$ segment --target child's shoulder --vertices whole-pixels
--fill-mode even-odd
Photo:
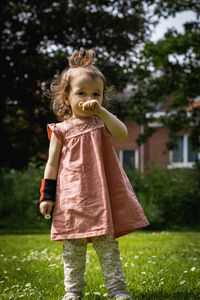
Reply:
[[[62,130],[62,129],[65,130],[65,129],[70,127],[71,125],[69,120],[65,120],[60,122],[54,123],[50,123],[46,125],[49,127],[54,127],[59,129]]]
[[[69,131],[71,125],[69,121],[68,120],[64,120],[64,121],[56,123],[51,123],[47,124],[47,129],[49,140],[51,137],[53,131],[55,135],[56,135],[59,140],[63,140],[63,138],[66,132]]]

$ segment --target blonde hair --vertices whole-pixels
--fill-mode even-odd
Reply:
[[[74,74],[74,72],[83,71],[85,72],[93,78],[101,78],[104,84],[103,99],[103,104],[105,107],[112,98],[116,95],[116,91],[114,86],[106,87],[106,80],[104,76],[98,68],[95,65],[94,67],[95,51],[91,49],[89,50],[77,51],[72,54],[69,60],[69,68],[64,69],[62,73],[55,75],[50,85],[50,89],[48,89],[44,92],[45,96],[51,98],[51,108],[56,116],[61,120],[68,119],[70,118],[72,114],[70,105],[67,104],[66,101],[68,99],[68,95],[70,91],[70,84]]]

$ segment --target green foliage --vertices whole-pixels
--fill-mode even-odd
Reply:
[[[44,170],[44,168],[41,164],[40,166],[34,162],[29,164],[28,169],[20,170],[6,170],[2,169],[0,172],[0,228],[19,229],[38,228],[46,226],[42,216],[39,211],[39,191]]]
[[[128,172],[128,175],[138,198],[150,223],[149,229],[162,229],[188,227],[195,227],[199,226],[200,214],[200,173],[196,170],[169,170],[163,167],[156,165],[151,165],[145,177],[138,171]],[[21,171],[15,170],[6,171],[1,169],[0,176],[0,228],[19,229],[49,228],[51,222],[47,222],[39,212],[39,191],[44,170],[44,166],[33,162],[29,164],[28,168]]]
[[[167,113],[156,120],[165,127],[169,129],[170,135],[170,140],[167,146],[168,150],[175,142],[176,135],[182,130],[186,130],[191,126],[191,135],[193,147],[198,150],[200,149],[200,107],[196,105],[195,100],[200,96],[200,88],[199,84],[200,78],[200,54],[199,50],[200,36],[200,23],[197,21],[184,24],[185,33],[179,33],[172,28],[168,30],[163,39],[153,42],[147,41],[137,57],[139,61],[133,69],[133,74],[135,90],[133,95],[129,101],[128,106],[128,118],[133,120],[139,124],[147,125],[150,122],[156,121],[153,113],[160,110]],[[152,132],[147,133],[147,135],[143,134],[143,142],[151,136]],[[171,6],[171,8],[176,7],[176,4]],[[142,140],[139,136],[138,143]]]
[[[140,172],[136,171],[129,173],[129,177],[132,182],[134,189],[139,200],[150,223],[150,229],[166,229],[170,228],[193,227],[200,226],[200,175],[199,170],[190,170],[186,169],[174,170],[169,170],[158,165],[151,165],[145,176],[143,176]]]

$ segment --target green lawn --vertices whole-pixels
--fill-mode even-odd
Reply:
[[[119,244],[124,271],[128,286],[128,290],[131,294],[133,299],[200,299],[200,233],[196,232],[149,232],[141,231],[119,239]],[[64,294],[62,254],[62,243],[58,242],[51,242],[48,235],[33,235],[0,235],[0,299],[47,299],[52,300],[60,299]],[[85,299],[108,299],[97,257],[90,243],[87,252],[87,267],[86,274],[87,286],[85,290]]]

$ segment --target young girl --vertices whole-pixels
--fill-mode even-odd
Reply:
[[[116,238],[132,232],[147,226],[148,222],[138,202],[131,185],[114,152],[110,139],[111,135],[120,141],[127,138],[127,128],[122,122],[106,109],[103,105],[110,95],[112,89],[106,87],[105,77],[93,64],[95,54],[93,50],[74,52],[69,61],[70,68],[65,70],[52,81],[49,93],[52,99],[52,109],[62,122],[55,124],[49,124],[47,128],[50,141],[49,156],[41,186],[40,210],[43,215],[50,214],[55,200],[51,233],[51,239],[55,241],[63,241],[63,254],[66,294],[63,299],[67,300],[82,298],[85,284],[84,275],[86,263],[86,254],[87,242],[92,242],[99,259],[107,290],[112,299],[131,299],[129,294],[126,290],[126,283],[124,277]]]

